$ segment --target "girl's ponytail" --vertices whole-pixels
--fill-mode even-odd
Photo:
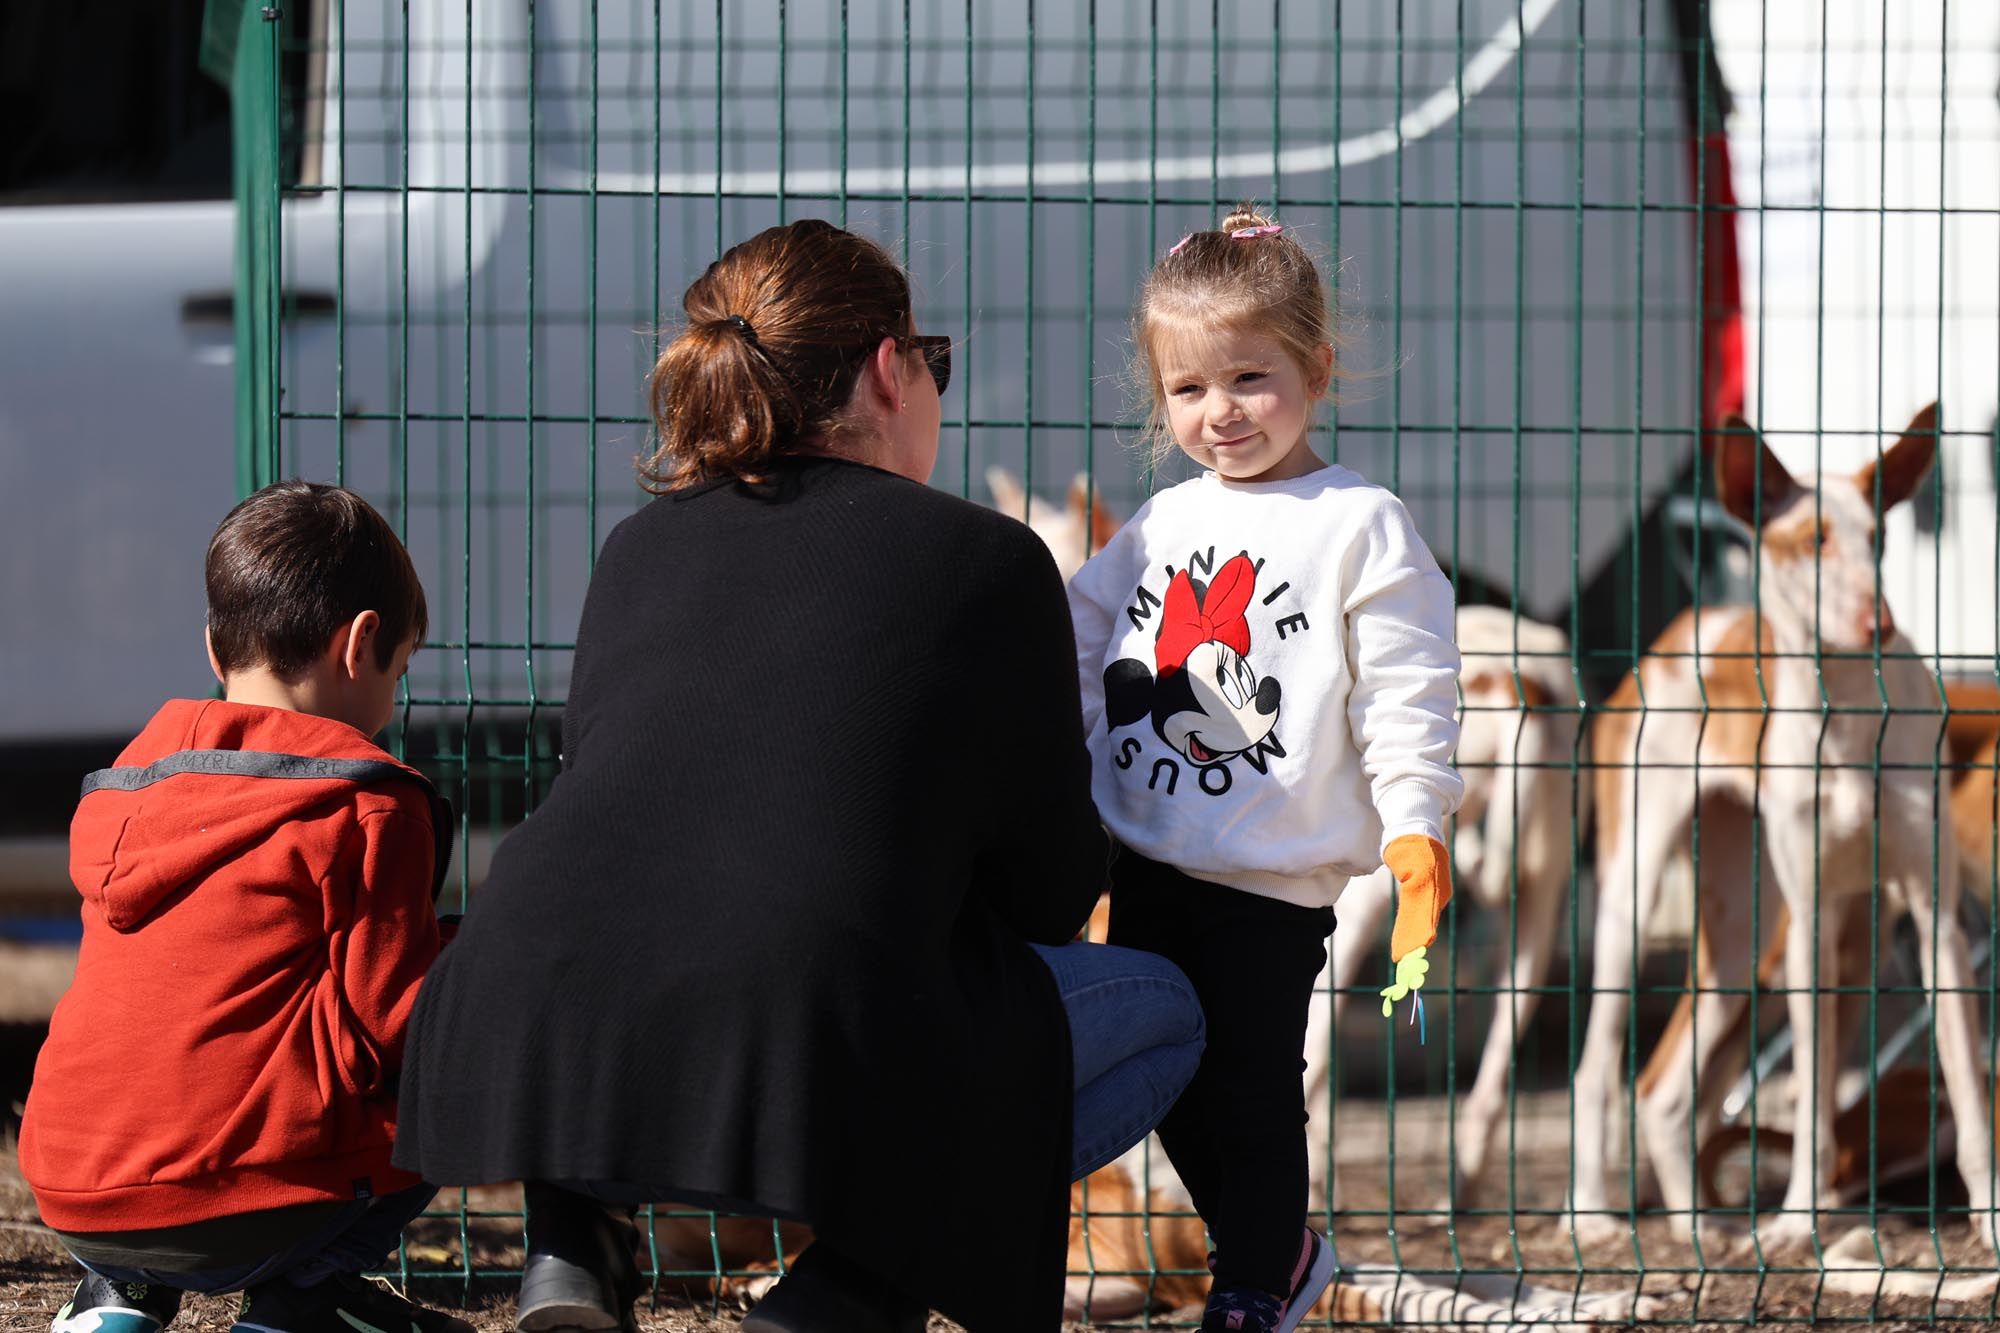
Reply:
[[[1225,234],[1245,228],[1267,227],[1275,225],[1272,219],[1257,211],[1254,206],[1246,203],[1239,203],[1235,210],[1223,219],[1217,229]]]

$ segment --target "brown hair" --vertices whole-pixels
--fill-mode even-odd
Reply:
[[[1160,378],[1160,339],[1175,328],[1247,330],[1276,340],[1297,365],[1315,397],[1327,396],[1329,384],[1321,382],[1316,349],[1336,342],[1329,304],[1316,263],[1289,231],[1238,239],[1230,236],[1235,230],[1275,226],[1274,220],[1247,204],[1240,204],[1212,231],[1192,232],[1155,264],[1141,288],[1133,320],[1134,356],[1133,385],[1147,408],[1143,438],[1156,450],[1170,450],[1175,444],[1167,420],[1165,391]]]
[[[263,665],[284,680],[295,680],[325,653],[332,635],[364,611],[373,609],[382,621],[375,652],[377,666],[386,670],[403,641],[422,638],[428,624],[424,591],[406,549],[386,520],[360,496],[341,487],[290,479],[266,486],[238,504],[219,525],[206,551],[205,576],[210,638],[218,665],[227,672]]]
[[[658,448],[640,467],[641,483],[656,494],[724,476],[755,482],[774,459],[839,429],[861,367],[884,337],[907,339],[914,333],[909,283],[898,263],[880,244],[821,220],[808,219],[764,231],[729,250],[687,289],[682,301],[689,323],[663,350],[648,381]]]

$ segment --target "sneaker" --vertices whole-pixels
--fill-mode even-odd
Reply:
[[[1319,1234],[1307,1227],[1292,1286],[1281,1317],[1274,1328],[1274,1333],[1290,1333],[1297,1328],[1330,1284],[1335,1270],[1335,1257],[1332,1249]]]
[[[282,1278],[245,1290],[241,1310],[230,1333],[475,1333],[471,1324],[448,1313],[415,1304],[386,1287],[359,1276],[334,1277],[309,1288],[296,1288]]]
[[[183,1293],[178,1289],[164,1286],[111,1281],[94,1273],[86,1273],[70,1298],[59,1311],[50,1327],[50,1333],[158,1333],[177,1316]]]
[[[1202,1333],[1276,1333],[1284,1314],[1284,1306],[1276,1297],[1256,1288],[1240,1285],[1214,1288],[1209,1295],[1200,1329]]]
[[[1200,1327],[1203,1333],[1294,1333],[1331,1281],[1335,1268],[1333,1252],[1317,1233],[1307,1227],[1287,1299],[1282,1302],[1262,1290],[1245,1286],[1227,1286],[1212,1291]]]

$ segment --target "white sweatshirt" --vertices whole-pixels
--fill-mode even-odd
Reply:
[[[1202,879],[1303,905],[1331,905],[1349,877],[1374,871],[1388,842],[1410,833],[1439,838],[1463,794],[1462,780],[1449,763],[1458,738],[1452,590],[1397,497],[1345,468],[1330,465],[1300,478],[1270,483],[1227,483],[1211,472],[1158,493],[1075,576],[1070,587],[1096,807],[1110,830],[1132,849]]]

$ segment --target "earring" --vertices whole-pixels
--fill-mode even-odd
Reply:
[[[900,405],[902,409],[907,409],[907,400],[902,400]]]

